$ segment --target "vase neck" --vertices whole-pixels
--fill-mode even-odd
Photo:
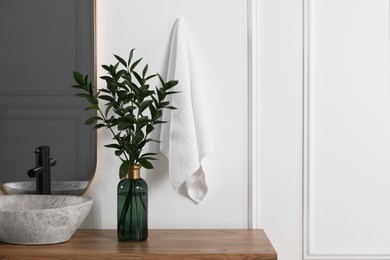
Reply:
[[[128,179],[140,179],[140,170],[141,166],[138,164],[134,165],[132,165],[128,173],[125,178]]]

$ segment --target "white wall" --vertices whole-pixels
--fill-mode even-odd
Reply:
[[[258,2],[256,13],[259,19],[258,36],[260,44],[259,55],[253,58],[258,59],[259,65],[259,79],[258,86],[253,86],[260,89],[259,110],[260,130],[258,134],[259,144],[259,152],[258,156],[260,177],[259,196],[259,219],[260,225],[265,231],[278,253],[278,259],[285,260],[295,260],[302,259],[302,215],[301,211],[302,205],[302,76],[303,69],[302,58],[302,0],[253,0]]]
[[[153,171],[142,171],[149,184],[149,228],[247,228],[247,137],[247,7],[246,1],[238,0],[116,0],[97,0],[97,49],[98,65],[115,62],[112,53],[127,57],[130,48],[136,48],[135,54],[148,62],[150,71],[164,73],[170,36],[175,19],[180,17],[185,20],[198,59],[201,63],[198,74],[202,75],[205,111],[208,111],[215,149],[205,162],[204,168],[209,189],[209,193],[203,203],[197,205],[171,188],[168,178],[166,159],[162,157]],[[87,194],[95,199],[93,208],[83,227],[90,228],[116,228],[116,186],[118,182],[118,173],[119,161],[114,155],[112,150],[102,147],[111,141],[108,132],[98,131],[98,164],[95,178]],[[99,68],[98,76],[105,72]],[[98,86],[102,87],[103,82],[99,81]]]

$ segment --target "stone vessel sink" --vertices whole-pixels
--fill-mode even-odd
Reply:
[[[89,182],[87,181],[51,181],[51,191],[53,195],[81,195],[87,186]],[[3,183],[3,187],[7,192],[9,194],[36,194],[36,181],[29,181],[27,182],[13,182]]]
[[[40,244],[51,244],[64,242],[68,241],[77,229],[84,221],[90,210],[93,202],[91,198],[78,196],[50,195],[6,195],[0,197],[0,242],[15,244],[33,245]]]

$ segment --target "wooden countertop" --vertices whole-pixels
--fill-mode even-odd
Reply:
[[[171,260],[192,259],[248,259],[277,260],[277,255],[263,230],[238,230],[234,229],[230,230],[185,230],[181,229],[165,230],[149,230],[149,236],[147,241],[141,242],[117,242],[116,230],[78,230],[68,242],[54,245],[32,246],[13,245],[0,243],[0,259],[116,259],[134,258],[145,259],[167,259]]]

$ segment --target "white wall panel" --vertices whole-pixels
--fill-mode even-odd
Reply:
[[[162,155],[155,164],[155,170],[142,171],[149,185],[149,228],[246,228],[248,224],[248,139],[247,29],[247,2],[240,0],[187,0],[97,0],[97,53],[99,65],[115,62],[114,53],[125,57],[131,48],[136,48],[135,57],[144,57],[144,62],[149,64],[149,72],[165,73],[171,34],[175,20],[180,17],[186,22],[189,36],[199,65],[197,73],[203,95],[202,105],[207,113],[213,138],[215,149],[203,163],[209,192],[203,203],[197,205],[183,195],[183,191],[177,192],[173,190],[169,181],[167,160]],[[112,141],[108,132],[98,131],[98,160],[96,176],[87,194],[94,198],[94,204],[90,214],[84,225],[88,228],[116,228],[116,186],[119,180],[118,173],[120,161],[112,151],[102,146]],[[105,73],[103,69],[98,69],[99,77]],[[103,87],[104,81],[98,81],[99,87]]]
[[[252,170],[257,169],[253,174],[258,174],[257,179],[259,186],[257,190],[258,200],[258,225],[265,230],[277,252],[279,260],[302,260],[302,101],[302,0],[252,0],[257,3],[252,6],[252,21],[259,23],[251,28],[258,31],[251,35],[258,38],[252,41],[257,42],[256,51],[251,54],[256,56],[252,58],[252,95],[256,94],[256,101],[252,104],[253,114],[259,117],[251,123],[258,123],[252,126],[252,134],[256,136],[252,141],[258,141],[252,147],[252,154],[257,162],[252,164]]]
[[[304,247],[305,259],[390,259],[390,159],[390,132],[389,49],[389,0],[304,0],[305,24],[305,133],[304,180],[305,186],[304,201]]]

